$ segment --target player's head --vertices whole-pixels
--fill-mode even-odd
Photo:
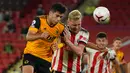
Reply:
[[[78,10],[74,10],[70,12],[68,16],[67,26],[69,27],[70,31],[74,33],[78,33],[81,27],[82,15]]]
[[[48,20],[49,20],[52,25],[53,23],[53,25],[58,23],[62,18],[67,10],[65,6],[64,5],[60,3],[55,3],[57,4],[52,5],[51,10],[50,8],[49,15],[48,14],[49,18]]]
[[[115,50],[120,49],[122,44],[122,42],[121,38],[118,37],[114,39],[113,42],[113,46]]]
[[[96,43],[99,48],[104,48],[108,45],[107,34],[104,32],[99,32],[96,37]]]

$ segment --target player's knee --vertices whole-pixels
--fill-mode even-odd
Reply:
[[[27,66],[22,66],[22,73],[34,73],[34,67],[29,65],[25,65]]]

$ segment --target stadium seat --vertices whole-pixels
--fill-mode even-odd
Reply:
[[[3,59],[8,59],[9,57],[9,55],[3,51],[4,52],[0,53],[0,58]]]

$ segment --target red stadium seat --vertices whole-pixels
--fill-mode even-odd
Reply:
[[[3,52],[1,53],[0,54],[0,58],[3,59],[8,59],[9,57],[9,55],[7,53]]]

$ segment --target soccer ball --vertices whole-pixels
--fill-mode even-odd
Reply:
[[[101,24],[105,24],[109,23],[110,19],[110,14],[109,10],[105,7],[100,7],[102,6],[98,7],[94,10],[93,15],[93,17],[95,21]]]

